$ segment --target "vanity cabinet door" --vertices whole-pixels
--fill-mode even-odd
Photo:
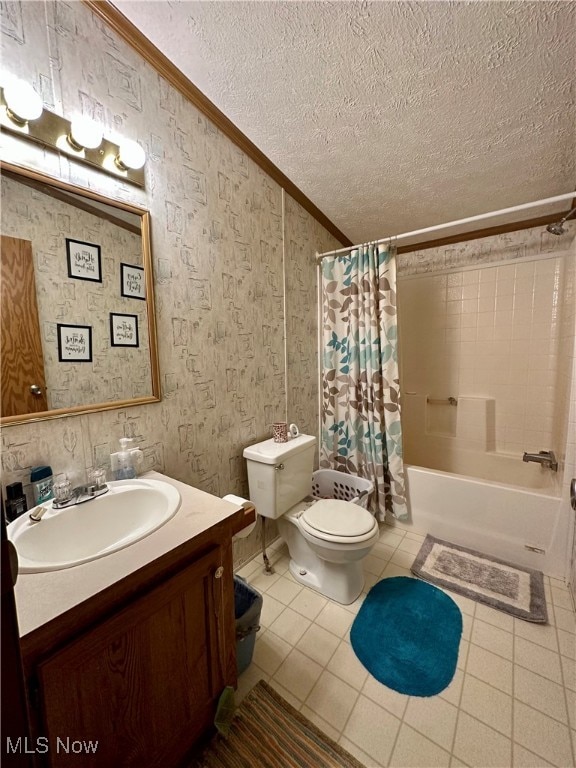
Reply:
[[[213,720],[215,703],[226,682],[220,651],[226,642],[221,633],[222,605],[228,605],[223,592],[233,583],[231,574],[222,575],[222,550],[218,547],[71,643],[37,667],[43,719],[49,743],[48,764],[52,766],[146,768],[178,766],[198,737]]]

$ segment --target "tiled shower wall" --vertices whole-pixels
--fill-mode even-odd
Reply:
[[[567,427],[568,431],[565,460],[565,480],[563,485],[562,504],[571,522],[569,529],[570,533],[568,539],[568,552],[569,572],[568,581],[572,598],[573,607],[576,612],[576,513],[571,506],[571,482],[576,476],[576,384],[576,354],[572,355],[572,371],[573,381],[570,402],[570,416]]]
[[[465,243],[459,248],[451,246],[398,256],[399,285],[398,289],[401,377],[403,393],[414,392],[435,398],[462,397],[495,398],[494,446],[497,451],[520,455],[523,451],[554,450],[563,451],[568,410],[567,380],[563,351],[574,341],[574,327],[570,335],[570,317],[573,313],[574,297],[570,274],[573,269],[573,233],[554,239],[540,228]],[[404,408],[410,407],[409,397],[404,397]]]
[[[162,403],[4,428],[2,432],[2,485],[19,479],[27,483],[31,465],[48,462],[56,473],[67,472],[73,480],[83,480],[87,469],[107,463],[120,435],[134,436],[145,452],[146,466],[220,496],[230,492],[245,496],[248,492],[243,447],[268,437],[271,421],[285,418],[316,435],[317,413],[316,284],[315,252],[337,248],[336,240],[226,137],[81,2],[2,3],[2,60],[7,71],[31,82],[43,96],[46,107],[69,118],[80,112],[100,120],[107,136],[120,135],[140,141],[147,150],[146,189],[141,190],[3,134],[1,157],[150,210],[162,392]],[[235,560],[240,563],[257,551],[257,531],[235,547]]]
[[[570,485],[572,478],[576,478],[576,344],[574,339],[576,335],[576,239],[566,258],[566,276],[564,294],[562,298],[564,312],[561,333],[561,349],[559,370],[561,394],[566,400],[569,417],[564,425],[565,451],[560,453],[560,459],[564,465],[564,479],[562,497],[563,508],[571,521],[570,533],[568,540],[569,583],[574,608],[576,611],[576,513],[570,506]]]
[[[558,331],[559,338],[558,353],[558,376],[557,381],[558,405],[554,427],[554,433],[556,440],[554,447],[561,461],[565,459],[566,444],[568,438],[576,439],[576,428],[570,433],[566,416],[570,410],[570,397],[576,397],[576,385],[573,368],[575,351],[576,321],[576,238],[563,257],[563,269],[562,292],[560,298],[560,319]]]

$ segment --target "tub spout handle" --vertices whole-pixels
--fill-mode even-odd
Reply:
[[[540,451],[537,453],[532,453],[524,452],[523,457],[523,462],[533,462],[541,464],[544,467],[556,472],[558,469],[558,463],[553,451]]]

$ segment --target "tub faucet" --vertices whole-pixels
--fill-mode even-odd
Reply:
[[[544,467],[548,468],[556,472],[558,469],[558,463],[553,451],[541,451],[537,453],[530,453],[524,452],[523,457],[523,462],[535,462],[540,464]]]

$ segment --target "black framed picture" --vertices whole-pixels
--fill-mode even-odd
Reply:
[[[57,324],[58,362],[92,362],[92,327],[88,326],[72,324]]]
[[[101,267],[101,247],[96,244],[81,241],[69,238],[66,238],[66,243],[68,266],[68,277],[81,280],[85,280],[95,282],[102,282]]]
[[[138,316],[130,314],[110,313],[110,323],[111,345],[118,347],[139,347],[138,322]]]
[[[138,266],[125,263],[121,263],[121,296],[129,298],[133,298],[142,300],[146,300],[146,293],[144,268]]]

